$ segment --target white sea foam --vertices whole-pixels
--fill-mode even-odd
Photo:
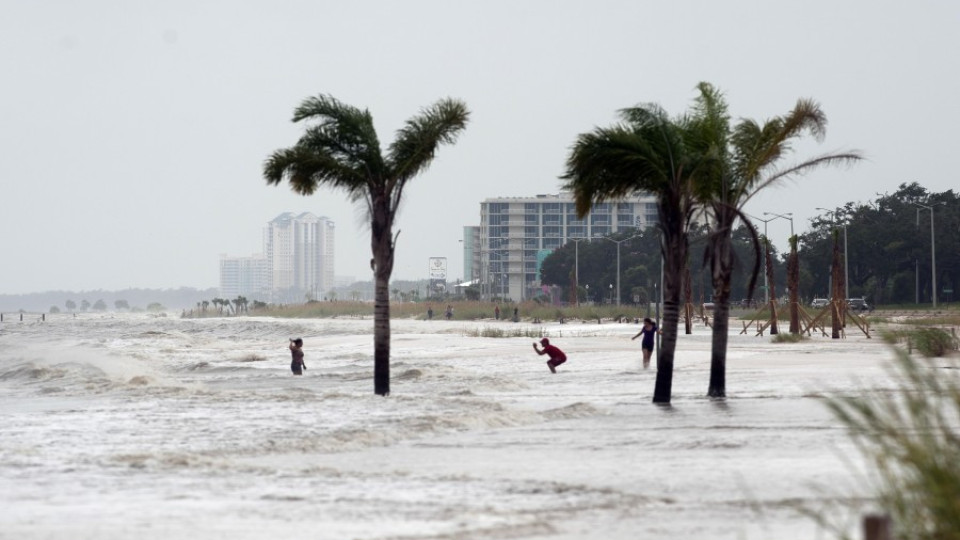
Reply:
[[[784,501],[813,503],[820,494],[811,485],[839,485],[853,477],[836,453],[851,451],[844,434],[821,406],[821,394],[854,388],[853,375],[871,386],[889,384],[880,366],[883,346],[865,339],[817,340],[799,345],[773,345],[766,339],[732,335],[726,404],[704,400],[709,362],[709,332],[704,329],[680,339],[672,408],[649,405],[655,370],[641,370],[633,325],[564,324],[545,328],[571,359],[552,375],[527,338],[469,338],[470,323],[438,321],[393,321],[392,396],[373,396],[371,320],[277,320],[258,318],[187,320],[130,315],[49,319],[48,323],[5,323],[0,330],[0,509],[0,536],[27,540],[54,537],[118,539],[304,537],[373,539],[398,538],[810,538],[815,527]],[[288,337],[304,337],[308,370],[299,378],[289,372]]]

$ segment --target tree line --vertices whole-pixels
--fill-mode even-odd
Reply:
[[[844,228],[846,233],[849,297],[864,297],[874,305],[928,303],[932,301],[934,277],[931,255],[935,251],[937,301],[955,302],[960,281],[960,196],[952,190],[938,193],[928,191],[917,183],[904,183],[893,193],[879,194],[873,201],[849,203],[813,218],[809,232],[799,235],[801,268],[800,289],[810,294],[825,296],[830,284],[830,252],[832,248],[832,230],[839,230],[842,243]],[[933,216],[935,250],[931,249],[931,207]]]
[[[917,183],[904,183],[893,193],[882,194],[868,202],[850,202],[810,219],[810,230],[798,235],[798,294],[806,304],[815,298],[829,298],[831,282],[832,231],[840,230],[841,250],[845,225],[847,236],[848,297],[865,299],[872,305],[931,303],[933,280],[931,252],[930,212],[917,204],[934,208],[934,239],[936,246],[936,278],[938,302],[956,302],[960,275],[960,195],[951,190],[938,193],[930,192]],[[544,284],[557,286],[563,299],[603,303],[610,301],[610,286],[616,283],[616,243],[598,238],[578,245],[569,242],[545,258],[541,267],[541,279]],[[610,234],[608,239],[620,241],[622,302],[626,304],[654,302],[661,264],[657,230],[629,231]],[[704,264],[704,253],[710,232],[708,227],[692,223],[689,233],[691,255],[687,263],[692,275],[693,300],[697,303],[712,301],[713,294],[708,265]],[[733,232],[731,242],[735,260],[730,283],[733,304],[744,302],[748,296],[749,266],[755,255],[746,224],[740,223]],[[781,253],[770,244],[775,290],[782,299],[786,297],[788,253]],[[757,295],[763,296],[763,286],[759,284]],[[580,284],[578,293],[573,292],[577,280]]]

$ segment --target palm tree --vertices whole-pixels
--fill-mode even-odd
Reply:
[[[862,158],[857,151],[824,154],[779,169],[778,164],[791,150],[791,142],[808,133],[819,141],[824,137],[827,119],[817,103],[808,99],[800,99],[788,114],[775,117],[761,124],[749,119],[742,120],[731,129],[725,101],[722,94],[708,83],[699,83],[701,93],[697,105],[698,114],[716,127],[714,144],[722,156],[724,166],[716,168],[719,174],[698,185],[698,193],[710,216],[712,230],[705,255],[709,261],[714,292],[714,321],[712,333],[711,373],[708,396],[720,398],[725,397],[725,363],[729,327],[730,287],[733,270],[732,232],[738,220],[751,225],[748,229],[752,237],[756,255],[747,295],[752,296],[760,266],[762,251],[755,228],[742,210],[752,197],[766,187],[803,174],[822,166],[852,163]]]
[[[789,332],[793,334],[800,334],[799,299],[799,263],[797,250],[798,244],[798,236],[792,235],[789,240],[791,249],[787,264],[787,276],[789,293],[790,311],[790,321]]]
[[[388,395],[390,390],[389,354],[390,350],[389,295],[389,280],[393,269],[396,240],[393,230],[397,214],[407,182],[426,170],[433,160],[439,145],[453,143],[466,126],[470,113],[463,101],[443,99],[422,110],[398,131],[396,140],[383,152],[369,112],[345,104],[330,96],[321,95],[305,99],[294,113],[293,122],[316,121],[292,147],[276,151],[264,162],[263,173],[268,184],[277,185],[286,179],[294,191],[303,195],[313,194],[322,185],[344,190],[352,200],[364,202],[371,229],[372,268],[375,280],[374,352],[374,390],[377,395]]]
[[[778,315],[776,309],[776,291],[774,269],[769,240],[765,235],[763,240],[765,263],[765,272],[767,276],[767,280],[769,293],[768,293],[770,301],[768,306],[770,310],[770,335],[776,335],[779,333],[778,320]]]
[[[840,339],[842,328],[842,317],[841,306],[846,306],[845,292],[842,251],[840,249],[839,236],[839,232],[836,228],[832,232],[833,238],[832,258],[831,267],[831,281],[832,285],[831,298],[831,317],[832,339]]]
[[[599,128],[579,136],[567,160],[566,188],[573,191],[578,215],[583,218],[595,204],[611,199],[617,199],[643,192],[655,194],[657,198],[660,245],[664,268],[664,315],[662,327],[662,342],[657,361],[657,375],[653,402],[668,404],[671,398],[673,365],[678,333],[679,308],[681,300],[681,278],[689,246],[687,232],[696,206],[691,185],[699,174],[708,174],[716,162],[715,157],[703,143],[709,139],[703,131],[708,127],[695,117],[684,116],[671,120],[663,109],[652,103],[619,111],[620,123],[608,128]]]

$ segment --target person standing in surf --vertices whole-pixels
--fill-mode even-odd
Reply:
[[[640,332],[630,339],[634,340],[639,337],[643,336],[641,346],[643,357],[643,368],[646,369],[649,367],[651,355],[654,349],[654,339],[659,330],[657,325],[651,318],[645,318]]]
[[[551,344],[547,338],[542,338],[539,344],[543,345],[543,349],[539,349],[537,343],[533,343],[534,350],[540,355],[549,355],[550,359],[546,363],[552,373],[556,373],[556,367],[565,362],[567,358],[564,352],[557,347]]]
[[[296,339],[291,339],[289,347],[291,351],[292,357],[291,369],[294,375],[302,375],[302,371],[306,369],[304,361],[304,353],[302,350],[303,343],[302,339],[298,338]]]

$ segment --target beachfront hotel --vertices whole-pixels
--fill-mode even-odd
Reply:
[[[535,297],[542,292],[539,273],[543,260],[556,249],[569,242],[600,238],[614,233],[645,228],[657,222],[657,208],[655,196],[647,195],[594,205],[590,213],[582,219],[577,218],[572,192],[527,197],[490,198],[481,202],[480,227],[464,227],[464,280],[478,284],[483,298],[503,298],[519,301]]]
[[[220,261],[220,297],[231,299],[243,295],[249,299],[276,303],[301,302],[310,299],[321,299],[335,286],[334,277],[335,224],[331,219],[306,212],[297,215],[286,211],[267,223],[263,231],[263,253],[247,257],[230,257],[222,255]]]

